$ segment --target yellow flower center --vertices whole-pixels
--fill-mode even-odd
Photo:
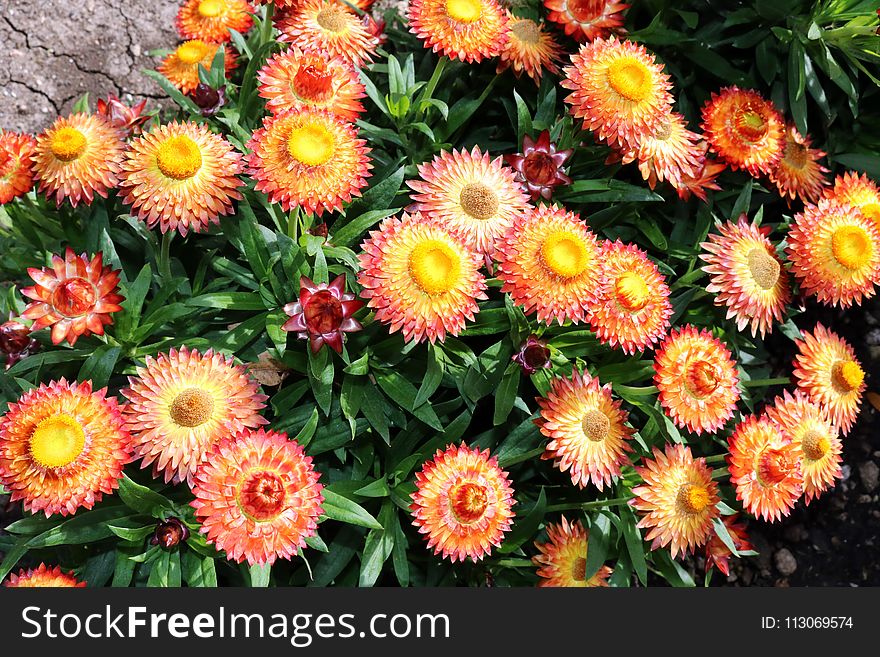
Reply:
[[[844,392],[849,392],[858,389],[863,383],[865,374],[858,362],[851,360],[845,361],[837,361],[832,368],[832,382]]]
[[[255,470],[248,473],[242,483],[237,496],[238,504],[247,517],[258,522],[265,522],[273,520],[280,515],[285,508],[286,494],[284,482],[279,475],[274,472],[266,470]]]
[[[528,19],[522,19],[513,23],[511,30],[514,35],[521,41],[528,44],[538,44],[540,39],[540,28],[536,22]]]
[[[831,445],[830,440],[825,433],[815,430],[809,430],[803,437],[801,441],[801,446],[803,453],[808,459],[816,461],[821,459],[829,452]]]
[[[616,278],[614,286],[614,290],[616,298],[619,304],[631,312],[636,312],[643,309],[647,304],[650,298],[650,290],[644,278],[635,272],[625,272]]]
[[[169,413],[173,421],[180,426],[192,428],[200,426],[207,422],[211,417],[214,409],[214,399],[210,394],[200,388],[192,387],[184,390],[176,396],[170,407]]]
[[[652,77],[650,71],[642,62],[630,57],[623,57],[614,61],[608,68],[608,81],[612,88],[623,97],[634,102],[640,102],[648,97],[652,88]]]
[[[449,505],[454,516],[461,524],[470,524],[479,520],[484,514],[488,506],[488,496],[486,487],[479,484],[468,482],[461,482],[453,486],[449,492]]]
[[[409,257],[409,272],[417,286],[424,292],[431,296],[439,295],[447,292],[455,286],[459,278],[461,269],[461,256],[446,243],[438,240],[429,239],[419,243],[413,250]]]
[[[565,231],[559,231],[549,235],[541,247],[541,254],[545,264],[553,273],[562,278],[568,279],[576,277],[585,271],[591,261],[587,248],[582,238],[573,232]]]
[[[747,257],[748,261],[748,267],[754,281],[762,290],[769,290],[774,288],[780,276],[781,270],[780,263],[764,249],[756,247],[749,252]]]
[[[469,183],[462,188],[459,198],[459,202],[463,210],[472,217],[479,220],[485,220],[494,216],[498,210],[499,204],[497,193],[482,182],[475,182]]]
[[[50,148],[54,156],[61,161],[67,162],[76,159],[82,155],[86,149],[87,143],[85,135],[77,129],[72,127],[63,127],[54,132],[50,141]]]
[[[193,65],[198,63],[205,59],[209,52],[210,48],[207,44],[199,40],[191,40],[179,46],[176,51],[176,55],[181,62],[188,65]]]
[[[860,207],[860,209],[865,216],[872,220],[876,223],[879,229],[880,227],[880,203],[869,203]]]
[[[346,11],[340,7],[336,6],[329,6],[320,10],[316,16],[316,20],[320,27],[328,31],[335,33],[340,33],[347,29],[348,25],[348,16]]]
[[[190,178],[198,172],[202,165],[202,156],[199,147],[190,137],[183,135],[168,138],[159,148],[157,156],[157,166],[165,176],[177,180],[185,180]]]
[[[331,159],[335,151],[335,142],[333,134],[325,127],[315,123],[311,123],[292,129],[289,135],[287,146],[289,154],[298,161],[307,166],[321,166]]]
[[[582,429],[585,436],[592,442],[601,442],[608,436],[610,428],[610,421],[606,414],[596,408],[586,413],[582,420]]]
[[[202,17],[209,18],[214,18],[220,16],[223,12],[225,8],[225,3],[221,0],[202,0],[198,7],[198,12]]]
[[[752,109],[747,107],[741,111],[735,116],[734,123],[737,134],[743,139],[749,142],[757,142],[765,136],[768,130],[768,126],[763,115]]]
[[[809,160],[807,149],[804,145],[794,141],[790,141],[786,143],[784,159],[788,166],[794,169],[802,170]]]
[[[873,247],[868,233],[861,226],[841,226],[833,232],[831,242],[833,255],[839,264],[850,270],[857,270],[869,262],[873,255]]]
[[[685,483],[679,489],[676,500],[678,505],[682,511],[691,515],[700,513],[708,507],[710,503],[710,495],[707,489],[702,486],[689,483]]]
[[[482,3],[478,0],[446,0],[446,10],[449,17],[456,21],[469,24],[479,20],[482,14]]]
[[[72,463],[82,453],[85,443],[85,434],[81,425],[72,417],[64,413],[60,413],[42,420],[33,431],[29,443],[30,454],[37,463],[46,468],[60,468]]]
[[[702,360],[698,360],[686,368],[686,372],[684,378],[684,384],[688,391],[696,398],[702,399],[712,394],[720,385],[721,379],[719,368],[715,364]]]

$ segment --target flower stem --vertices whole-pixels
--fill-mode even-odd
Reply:
[[[546,512],[550,512],[570,510],[585,510],[608,507],[626,505],[634,496],[616,498],[605,500],[599,500],[583,503],[575,503],[552,505],[546,507]]]
[[[779,377],[777,378],[755,379],[743,382],[743,386],[747,388],[762,387],[767,387],[777,385],[783,385],[791,383],[789,377]]]
[[[428,83],[424,89],[423,93],[420,99],[420,110],[423,103],[431,98],[441,78],[449,60],[446,56],[441,56],[438,60],[433,73]]]
[[[165,280],[170,281],[172,277],[171,271],[170,252],[170,248],[175,232],[170,230],[163,234],[160,249],[159,257],[157,265],[159,270],[160,276]]]
[[[725,463],[726,454],[718,454],[705,457],[705,462],[708,464],[712,464]]]

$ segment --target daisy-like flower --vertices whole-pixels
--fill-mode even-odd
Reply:
[[[816,205],[807,205],[802,213],[797,214],[788,234],[787,254],[792,264],[792,270],[805,293],[815,295],[820,302],[830,305],[839,305],[845,308],[875,295],[875,285],[880,284],[880,226],[853,206],[840,204],[836,201],[823,199]]]
[[[262,430],[245,431],[234,437],[226,437],[213,447],[204,464],[196,471],[193,487],[195,516],[201,523],[200,532],[232,561],[272,565],[278,558],[289,559],[306,546],[306,539],[316,535],[318,518],[323,512],[323,487],[318,481],[320,474],[314,468],[311,457],[305,455],[303,447],[283,433]]]
[[[577,323],[586,320],[587,309],[595,305],[599,274],[599,248],[595,236],[578,216],[559,207],[542,205],[519,216],[503,238],[498,255],[498,276],[503,282],[502,292],[510,294],[514,303],[523,308],[525,313],[536,313],[539,321],[550,323],[555,319],[560,325],[567,320]]]
[[[23,508],[32,513],[43,512],[48,517],[54,514],[71,515],[81,508],[91,509],[105,494],[111,494],[118,486],[124,465],[131,461],[130,438],[115,398],[105,396],[106,390],[93,391],[90,380],[77,384],[62,379],[29,390],[15,403],[9,404],[9,410],[0,420],[0,482],[11,494],[11,501],[23,500]]]
[[[507,27],[508,13],[496,0],[411,0],[406,10],[411,32],[424,42],[425,47],[450,58],[472,63],[500,55],[504,50],[509,38]]]
[[[537,398],[541,413],[536,423],[544,436],[550,439],[541,459],[552,459],[559,470],[570,475],[573,484],[584,489],[591,481],[600,491],[612,484],[612,477],[620,477],[622,465],[628,462],[628,454],[632,449],[629,442],[635,430],[626,425],[628,414],[621,407],[620,401],[612,399],[611,384],[600,385],[598,380],[585,371],[581,373],[574,369],[571,380],[563,377],[551,379],[551,388],[546,398]]]
[[[357,127],[325,109],[305,107],[284,114],[265,118],[261,129],[255,131],[246,148],[252,151],[246,158],[250,175],[256,179],[256,190],[267,193],[271,203],[279,203],[286,213],[299,206],[309,213],[321,214],[339,210],[365,187],[371,165],[365,141],[358,138]]]
[[[798,389],[802,391],[814,402],[822,407],[833,424],[845,435],[849,433],[858,415],[863,393],[866,387],[864,380],[865,374],[851,345],[834,332],[825,328],[822,324],[817,324],[812,333],[804,331],[802,340],[795,341],[798,351],[794,361],[794,374]]]
[[[289,110],[310,106],[327,109],[349,121],[356,121],[365,110],[359,99],[365,97],[365,88],[353,66],[339,57],[329,58],[318,52],[304,52],[294,46],[284,52],[273,55],[257,74],[259,82],[259,95],[267,100],[266,108],[274,114],[281,114]]]
[[[793,396],[786,390],[784,396],[776,398],[766,409],[766,415],[781,431],[789,440],[800,448],[800,461],[803,478],[805,500],[806,504],[834,485],[834,480],[841,478],[842,447],[837,428],[833,426],[822,409],[808,398],[806,394],[798,389]]]
[[[120,131],[102,116],[77,113],[66,117],[58,117],[51,127],[37,137],[33,160],[34,173],[39,182],[39,191],[54,199],[59,207],[66,198],[75,208],[83,199],[88,206],[96,195],[106,198],[109,190],[116,186],[125,147]]]
[[[571,185],[572,179],[563,170],[565,163],[573,153],[573,149],[557,150],[556,144],[551,142],[549,130],[544,129],[539,135],[536,142],[528,134],[523,137],[522,153],[505,155],[504,159],[515,171],[515,179],[529,194],[533,202],[540,197],[550,200],[555,188],[561,185]]]
[[[583,119],[585,128],[591,130],[598,139],[608,142],[612,146],[638,143],[644,135],[652,134],[669,114],[672,103],[669,77],[655,59],[643,46],[613,36],[606,40],[601,39],[582,45],[578,53],[572,56],[572,64],[564,69],[565,77],[560,84],[573,92],[565,98],[573,117]]]
[[[32,136],[5,131],[0,127],[0,205],[8,203],[14,199],[27,193],[32,189],[34,181],[33,162],[33,156],[37,142]]]
[[[713,93],[702,109],[702,128],[713,152],[717,153],[732,169],[745,169],[755,177],[770,173],[775,169],[785,150],[785,124],[781,114],[772,103],[753,90],[743,90],[731,85]]]
[[[368,300],[368,307],[375,309],[375,319],[389,325],[391,332],[402,330],[405,341],[443,341],[447,335],[457,335],[479,310],[477,300],[486,298],[486,282],[479,270],[483,259],[460,237],[437,220],[405,213],[400,219],[390,217],[363,243],[358,281],[363,288],[361,297]]]
[[[510,67],[518,78],[523,71],[539,85],[544,70],[554,74],[559,72],[558,63],[564,52],[550,32],[544,30],[543,24],[527,18],[514,17],[508,11],[508,41],[501,53],[496,72],[500,74]]]
[[[540,579],[537,587],[608,587],[607,579],[613,574],[611,568],[603,565],[589,580],[585,577],[589,535],[579,520],[570,523],[563,515],[560,523],[548,523],[546,527],[548,541],[543,543],[535,541],[534,545],[541,553],[532,557],[532,561],[537,567],[537,574]]]
[[[177,28],[182,40],[198,39],[211,43],[224,43],[231,40],[230,28],[244,35],[253,25],[252,13],[256,10],[245,0],[187,0],[179,9],[176,20]]]
[[[788,515],[803,491],[803,479],[800,467],[800,447],[783,434],[775,424],[765,417],[750,416],[737,426],[729,441],[729,453],[727,457],[731,483],[735,486],[737,499],[743,503],[743,508],[750,513],[771,522]]]
[[[660,121],[652,131],[640,137],[635,145],[627,146],[620,156],[624,164],[636,161],[643,179],[647,181],[651,189],[655,188],[658,182],[666,180],[675,185],[680,185],[683,179],[695,177],[701,171],[705,149],[701,142],[703,137],[687,129],[684,117],[671,110],[667,117]]]
[[[770,171],[769,180],[776,185],[781,197],[792,200],[798,197],[805,203],[815,203],[821,197],[824,187],[829,184],[826,175],[829,171],[818,162],[826,156],[825,152],[811,147],[812,143],[809,137],[802,136],[793,124],[786,127],[783,154],[775,168]]]
[[[648,259],[646,253],[633,244],[624,244],[619,240],[603,242],[600,252],[600,283],[598,289],[598,302],[589,308],[589,323],[600,341],[614,347],[619,347],[629,355],[649,348],[664,336],[669,329],[672,306],[669,300],[670,291],[663,276],[655,264]]]
[[[740,395],[736,365],[728,348],[704,329],[698,331],[695,327],[688,325],[680,329],[673,329],[655,352],[654,366],[655,370],[654,382],[658,389],[661,404],[676,426],[684,427],[695,433],[714,433],[732,417]]]
[[[747,216],[742,214],[736,223],[726,222],[718,226],[718,234],[710,234],[707,241],[700,244],[703,251],[699,256],[707,263],[702,269],[712,276],[706,290],[716,295],[715,305],[727,308],[727,319],[735,318],[738,329],[742,332],[748,325],[753,336],[760,333],[762,338],[772,328],[774,323],[781,321],[785,307],[792,299],[788,275],[777,256],[775,247],[768,238],[770,227],[761,227],[748,222]]]
[[[68,587],[81,588],[88,586],[86,582],[77,580],[72,573],[63,572],[59,566],[49,568],[45,563],[41,563],[36,569],[22,569],[16,574],[10,574],[7,580],[3,582],[3,587],[14,588]]]
[[[206,42],[199,39],[193,39],[186,42],[177,47],[175,51],[165,57],[156,69],[162,74],[184,94],[188,94],[195,90],[200,82],[199,75],[199,64],[209,71],[219,48],[224,48],[224,64],[227,77],[236,66],[236,58],[233,52],[222,44]]]
[[[698,171],[693,176],[683,175],[680,182],[672,182],[680,199],[687,201],[692,195],[707,203],[707,190],[721,190],[715,179],[727,167],[723,164],[704,157]]]
[[[515,503],[507,473],[501,470],[495,457],[490,458],[488,450],[470,449],[464,444],[458,447],[450,444],[445,451],[438,450],[433,460],[426,462],[416,476],[416,490],[412,496],[413,523],[420,533],[426,535],[429,549],[453,562],[470,559],[476,563],[502,543],[503,534],[511,529],[513,514],[512,507]]]
[[[336,0],[303,0],[298,6],[286,13],[275,23],[280,32],[279,40],[293,45],[304,51],[322,53],[331,58],[337,57],[356,66],[372,61],[378,41],[361,19],[343,3]]]
[[[729,560],[732,555],[731,551],[717,533],[714,533],[706,544],[705,553],[706,564],[705,566],[707,574],[714,565],[727,577],[729,573]],[[748,540],[745,523],[739,521],[739,514],[724,516],[722,520],[737,551],[742,552],[753,550],[753,546]]]
[[[645,483],[633,489],[634,498],[629,503],[643,515],[637,526],[649,529],[644,539],[650,541],[652,550],[669,545],[672,558],[686,554],[707,543],[713,533],[713,520],[720,514],[716,506],[720,499],[717,485],[712,479],[712,470],[706,463],[704,458],[694,458],[689,447],[680,444],[666,445],[665,452],[653,447],[653,460],[647,459],[642,466],[635,468]]]
[[[243,183],[235,176],[242,171],[241,156],[222,136],[212,133],[206,124],[173,122],[156,128],[132,141],[124,162],[120,190],[124,197],[124,202],[132,206],[133,213],[151,228],[158,224],[162,233],[175,229],[185,236],[190,231],[201,232],[211,224],[219,224],[219,216],[231,213],[233,201],[243,198],[237,189]]]
[[[591,41],[595,39],[608,37],[612,32],[622,33],[624,20],[623,11],[630,6],[617,0],[544,0],[544,5],[548,10],[548,19],[562,26],[566,34],[580,41]]]
[[[339,275],[330,284],[324,283],[316,284],[304,275],[300,279],[300,292],[299,299],[284,306],[284,311],[291,318],[282,325],[284,331],[297,331],[299,339],[309,339],[312,352],[317,353],[325,343],[337,352],[341,354],[344,333],[362,330],[362,325],[351,316],[364,305],[363,301],[356,299],[354,294],[345,293],[345,275]]]
[[[416,192],[411,195],[414,203],[407,209],[435,219],[450,229],[460,233],[471,247],[489,257],[493,255],[501,239],[516,217],[529,207],[520,185],[515,182],[513,170],[503,165],[501,155],[491,160],[488,153],[482,153],[476,145],[471,152],[465,150],[439,153],[431,162],[418,165],[420,179],[407,181],[407,185]]]
[[[218,442],[241,431],[258,427],[267,422],[259,413],[265,406],[266,395],[258,394],[258,385],[242,366],[233,364],[232,358],[209,350],[204,354],[183,347],[166,354],[159,354],[157,358],[147,357],[145,367],[136,367],[137,377],[129,377],[129,387],[120,391],[130,402],[124,406],[124,415],[131,434],[135,457],[142,457],[142,467],[152,466],[154,478],[162,472],[165,482],[186,481],[192,485],[194,471]]]
[[[28,273],[36,285],[22,289],[22,295],[33,300],[24,310],[22,317],[33,320],[32,331],[51,327],[51,338],[54,345],[66,340],[72,347],[80,336],[104,335],[104,326],[113,324],[111,314],[122,310],[120,304],[125,298],[118,294],[120,270],[112,270],[110,266],[103,264],[103,255],[100,251],[90,260],[85,253],[78,255],[68,246],[63,257],[52,254],[52,268],[28,268]]]
[[[851,205],[856,207],[880,228],[880,190],[875,183],[864,174],[858,175],[854,172],[846,172],[841,176],[836,177],[832,188],[825,190],[825,197],[843,204]]]

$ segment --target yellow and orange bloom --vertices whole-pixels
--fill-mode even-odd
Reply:
[[[568,473],[574,485],[584,489],[591,481],[600,491],[612,484],[612,479],[621,476],[621,466],[629,462],[628,453],[633,450],[629,443],[635,430],[626,425],[628,414],[621,407],[620,401],[613,399],[610,384],[600,385],[598,380],[585,371],[580,373],[575,368],[570,379],[562,377],[552,379],[547,398],[537,398],[541,416],[535,421],[543,435],[550,439],[541,459],[553,460],[555,466],[564,473]]]
[[[343,3],[336,0],[303,0],[300,4],[285,14],[275,23],[281,34],[278,40],[289,43],[303,51],[322,53],[329,57],[337,57],[356,66],[371,62],[377,46],[377,39],[359,17]]]
[[[592,41],[598,38],[606,38],[612,33],[624,33],[623,25],[624,19],[623,13],[630,5],[622,3],[618,0],[544,0],[544,5],[548,11],[548,20],[555,22],[563,27],[565,33],[580,41]]]
[[[63,379],[28,390],[17,402],[9,404],[9,410],[0,420],[0,483],[11,493],[11,501],[22,500],[24,509],[32,513],[71,515],[81,508],[90,509],[106,494],[111,494],[118,486],[124,465],[132,460],[130,438],[115,398],[106,397],[106,389],[93,391],[91,382],[70,383]]]
[[[165,57],[156,69],[184,94],[188,94],[196,90],[200,82],[199,75],[199,66],[209,70],[219,49],[224,47],[224,66],[227,77],[236,65],[236,58],[231,48],[227,47],[222,44],[207,42],[200,39],[192,39],[178,46],[175,51]]]
[[[507,28],[508,12],[495,0],[410,0],[406,13],[411,32],[424,42],[424,46],[442,55],[470,63],[497,56],[503,52],[509,37]]]
[[[482,153],[476,145],[471,152],[465,150],[439,153],[431,162],[418,165],[420,179],[407,181],[407,185],[415,192],[412,196],[413,204],[407,209],[436,220],[462,236],[471,248],[489,257],[493,256],[501,239],[517,217],[529,207],[525,194],[515,180],[514,171],[504,165],[501,155],[491,160],[488,153]]]
[[[137,367],[135,377],[129,377],[129,386],[120,392],[128,401],[123,410],[126,422],[131,433],[134,456],[142,458],[142,467],[152,466],[154,478],[162,474],[165,482],[193,482],[193,473],[217,443],[246,429],[256,428],[267,422],[259,413],[265,406],[266,395],[258,393],[258,385],[242,366],[233,364],[232,358],[209,350],[204,355],[181,346],[155,358],[147,356],[144,367]]]
[[[597,303],[589,308],[589,320],[591,327],[601,342],[617,347],[630,354],[650,348],[669,331],[672,306],[669,300],[670,291],[663,276],[655,264],[649,260],[646,253],[633,244],[624,244],[618,240],[604,242],[600,251],[600,280]]]
[[[256,190],[267,193],[271,202],[280,204],[286,213],[297,207],[318,215],[342,209],[342,204],[349,202],[367,185],[366,179],[372,166],[368,154],[370,150],[363,139],[359,139],[356,127],[328,110],[305,107],[279,116],[265,118],[261,129],[255,131],[246,148],[252,151],[247,157],[248,173],[256,179]]]
[[[7,131],[0,128],[0,205],[8,203],[14,199],[28,193],[34,186],[33,157],[37,141],[32,136]]]
[[[851,345],[834,332],[825,328],[822,324],[817,324],[812,333],[808,331],[803,332],[803,339],[795,341],[798,351],[794,361],[794,374],[798,389],[802,391],[814,402],[824,409],[830,421],[845,435],[849,433],[858,415],[863,393],[866,387],[864,380],[865,373]]]
[[[36,569],[21,569],[17,574],[13,573],[3,582],[3,587],[14,588],[24,588],[61,587],[82,588],[87,586],[86,582],[77,580],[72,573],[63,572],[59,566],[50,568],[42,562]]]
[[[846,172],[842,175],[836,177],[833,187],[825,190],[825,197],[840,203],[854,206],[875,223],[880,229],[880,190],[877,185],[864,174],[858,175],[854,172]]]
[[[517,217],[503,239],[497,257],[499,262],[497,275],[503,282],[502,292],[509,293],[514,303],[522,308],[526,314],[536,313],[538,320],[550,324],[555,319],[560,325],[569,320],[575,323],[585,321],[588,309],[596,304],[596,293],[599,280],[599,249],[596,237],[576,214],[555,205],[549,206],[542,205]]]
[[[449,445],[445,451],[438,450],[432,460],[425,463],[415,478],[416,490],[412,496],[413,525],[427,538],[429,549],[454,563],[469,558],[476,563],[502,543],[504,533],[510,530],[514,514],[512,508],[515,502],[507,473],[501,470],[495,457],[490,458],[488,450],[470,449],[463,443],[460,447]]]
[[[253,24],[252,14],[255,10],[247,0],[187,0],[179,9],[176,20],[177,28],[181,38],[185,40],[198,39],[210,43],[224,43],[231,40],[230,28],[242,34],[246,34]]]
[[[48,130],[37,136],[32,168],[39,183],[39,191],[60,205],[67,198],[75,208],[83,199],[88,206],[96,195],[106,198],[109,190],[117,186],[125,146],[120,131],[102,116],[77,113],[66,117],[59,117]]]
[[[698,331],[695,327],[688,325],[680,329],[673,329],[656,351],[654,362],[655,373],[654,381],[659,391],[659,401],[676,426],[685,427],[695,433],[714,433],[732,417],[740,395],[736,365],[728,348],[704,329]]]
[[[508,41],[500,55],[496,72],[500,74],[510,67],[518,78],[523,72],[539,84],[544,70],[554,74],[559,72],[558,64],[564,52],[551,33],[545,30],[543,24],[527,18],[514,17],[508,11]]]
[[[560,523],[548,523],[546,527],[548,541],[543,543],[535,541],[534,545],[541,553],[532,557],[532,561],[537,567],[536,575],[540,578],[537,587],[607,587],[612,571],[610,567],[603,565],[590,579],[586,579],[586,562],[589,535],[579,519],[570,523],[563,515]]]
[[[231,213],[233,201],[243,198],[237,190],[242,184],[236,176],[242,171],[241,156],[225,138],[210,131],[207,125],[188,122],[180,123],[176,122],[159,126],[132,141],[124,162],[119,191],[124,195],[124,202],[132,206],[133,213],[151,228],[158,224],[162,233],[175,229],[185,236],[190,231],[201,232],[213,224],[219,224],[219,216]]]
[[[803,479],[800,466],[800,447],[783,434],[777,426],[766,417],[749,416],[737,426],[729,441],[729,454],[727,458],[731,483],[735,486],[737,499],[741,501],[744,509],[755,516],[772,522],[788,515],[803,491]]]
[[[416,214],[405,214],[401,218],[389,217],[362,245],[358,282],[364,288],[360,296],[368,301],[368,307],[375,310],[375,320],[389,325],[389,332],[401,330],[405,341],[443,341],[447,335],[458,335],[479,310],[477,300],[486,299],[486,282],[480,271],[482,258],[461,236],[452,232],[439,221]]]
[[[774,323],[781,321],[786,306],[792,298],[788,274],[777,256],[776,249],[767,237],[771,229],[750,223],[744,213],[736,223],[726,222],[718,226],[718,234],[709,234],[708,241],[700,244],[703,251],[700,256],[707,264],[702,269],[712,276],[706,290],[716,295],[715,305],[727,308],[727,319],[734,318],[738,329],[742,332],[748,325],[753,336],[760,333],[761,337],[772,330]]]
[[[734,170],[744,169],[754,176],[772,173],[783,156],[785,148],[785,124],[781,114],[772,103],[753,90],[745,90],[730,85],[713,94],[702,110],[702,127],[711,149]]]
[[[836,479],[842,478],[841,463],[842,445],[838,435],[838,430],[830,421],[820,406],[810,400],[804,392],[797,390],[793,396],[786,390],[784,396],[776,398],[766,409],[766,415],[792,443],[800,448],[800,462],[803,479],[805,500],[807,504],[833,486]]]
[[[686,554],[707,543],[713,533],[713,520],[720,514],[717,505],[720,499],[717,485],[712,478],[712,470],[706,463],[704,458],[694,458],[689,447],[679,444],[665,446],[665,452],[661,452],[657,447],[653,447],[653,460],[647,458],[642,465],[635,468],[645,483],[632,489],[635,497],[629,503],[643,515],[637,526],[648,529],[644,540],[651,541],[651,550],[669,546],[672,558]]]
[[[636,161],[643,179],[647,181],[651,189],[655,188],[658,182],[667,181],[673,185],[680,186],[684,180],[697,176],[702,169],[705,150],[701,136],[687,129],[684,117],[675,112],[670,112],[668,116],[659,122],[651,132],[640,136],[636,144],[625,146],[620,155],[624,164]]]
[[[732,555],[731,551],[716,532],[708,541],[705,548],[706,572],[708,573],[713,566],[717,567],[725,576],[729,576],[729,560]],[[745,523],[739,521],[739,514],[722,517],[724,524],[737,552],[753,551],[753,546],[748,540]]]
[[[792,272],[799,280],[802,290],[807,294],[815,295],[820,302],[830,305],[839,305],[845,308],[875,295],[875,285],[880,284],[880,226],[852,205],[844,205],[832,200],[823,199],[816,205],[807,205],[802,213],[797,214],[788,234],[787,254],[792,264]]]
[[[770,171],[769,178],[776,186],[781,196],[792,200],[799,197],[804,203],[815,203],[822,195],[824,187],[829,184],[826,175],[829,171],[818,161],[827,155],[823,151],[813,148],[810,138],[802,136],[792,124],[786,128],[783,155],[774,169]]]
[[[353,66],[338,57],[329,58],[318,52],[304,52],[295,46],[270,58],[257,74],[259,82],[259,95],[267,100],[266,108],[275,115],[308,106],[326,109],[348,121],[356,121],[365,110],[359,99],[366,97],[365,88]]]
[[[720,190],[721,188],[715,180],[726,167],[724,164],[708,159],[704,155],[701,159],[701,165],[698,170],[693,176],[683,175],[680,182],[672,182],[680,199],[687,200],[693,195],[705,202],[707,201],[707,190]],[[704,144],[703,148],[708,146]]]
[[[585,128],[591,130],[597,138],[611,145],[625,147],[629,144],[637,144],[643,136],[653,134],[668,116],[672,103],[669,77],[655,59],[643,46],[613,36],[606,40],[601,39],[582,45],[578,53],[572,56],[572,64],[564,69],[565,77],[560,84],[573,92],[565,98],[573,117],[583,120]]]
[[[249,430],[224,438],[215,445],[195,474],[193,487],[195,515],[208,542],[225,551],[227,558],[236,562],[246,561],[250,564],[272,565],[277,559],[290,559],[306,546],[306,539],[316,535],[318,518],[323,512],[323,487],[318,481],[320,474],[314,468],[311,457],[305,455],[303,447],[283,433],[262,430]]]
[[[52,255],[52,268],[29,268],[28,273],[36,285],[22,289],[22,295],[33,300],[24,310],[22,317],[33,321],[32,331],[51,327],[51,338],[54,345],[66,340],[72,347],[80,336],[104,335],[104,326],[114,323],[111,314],[122,310],[120,304],[125,298],[118,294],[120,271],[103,264],[103,255],[100,251],[91,260],[85,253],[77,255],[68,246],[64,257]]]

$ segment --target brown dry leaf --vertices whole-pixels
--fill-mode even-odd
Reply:
[[[269,387],[275,387],[280,385],[289,374],[290,370],[280,361],[274,358],[267,352],[263,352],[259,357],[258,362],[248,364],[248,369],[253,376],[261,385]]]

